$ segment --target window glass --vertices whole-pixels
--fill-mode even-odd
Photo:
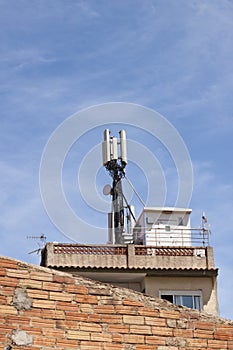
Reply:
[[[198,310],[201,310],[201,300],[200,296],[194,296],[194,308]]]
[[[193,302],[193,297],[191,296],[185,295],[187,296],[182,296],[182,305],[187,307],[192,308],[194,307]]]
[[[161,298],[169,301],[177,305],[185,306],[186,307],[196,309],[200,311],[201,309],[201,297],[200,295],[196,295],[194,294],[195,292],[191,295],[186,294],[182,294],[175,292],[172,294],[171,294],[164,292],[164,294],[161,294]]]
[[[183,305],[182,302],[182,296],[180,295],[174,295],[174,303],[177,305]]]

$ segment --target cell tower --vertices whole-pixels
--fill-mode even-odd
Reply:
[[[128,212],[126,216],[127,220],[127,226],[129,226],[129,222],[134,218],[135,220],[133,207],[128,204],[122,190],[122,179],[125,175],[125,168],[127,164],[127,157],[126,134],[125,130],[119,131],[120,139],[118,142],[117,137],[110,136],[110,130],[106,129],[104,132],[104,140],[102,144],[102,152],[103,164],[109,173],[113,180],[112,187],[107,184],[104,188],[104,195],[111,194],[112,196],[112,210],[108,217],[109,221],[109,242],[117,244],[124,244],[132,236],[128,229],[128,235],[124,230],[125,224],[124,201]]]

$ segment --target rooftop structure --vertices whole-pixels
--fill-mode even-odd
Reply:
[[[109,283],[128,288],[178,304],[205,311],[212,314],[218,314],[217,288],[217,278],[218,270],[214,264],[213,248],[209,246],[209,232],[206,226],[206,216],[202,216],[202,225],[198,228],[192,228],[190,221],[191,208],[157,207],[144,207],[136,221],[133,207],[129,205],[123,193],[121,179],[125,177],[125,167],[127,163],[126,140],[125,130],[120,132],[120,142],[114,137],[110,137],[110,132],[107,128],[104,133],[103,152],[103,163],[113,179],[112,188],[109,184],[104,189],[104,193],[112,195],[112,211],[108,214],[109,220],[109,231],[108,244],[99,245],[48,243],[42,251],[41,265],[83,276],[96,280]]]

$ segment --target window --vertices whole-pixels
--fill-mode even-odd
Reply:
[[[185,306],[189,308],[196,309],[200,311],[202,308],[202,303],[201,292],[199,291],[161,291],[160,294],[161,299],[164,299],[177,305]]]

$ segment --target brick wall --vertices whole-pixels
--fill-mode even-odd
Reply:
[[[53,270],[23,263],[12,259],[0,258],[0,348],[5,350],[16,349],[48,350],[52,349],[101,350],[142,350],[219,349],[233,349],[233,322],[210,316],[185,308],[172,305],[165,301],[148,297],[136,292],[107,285]]]

